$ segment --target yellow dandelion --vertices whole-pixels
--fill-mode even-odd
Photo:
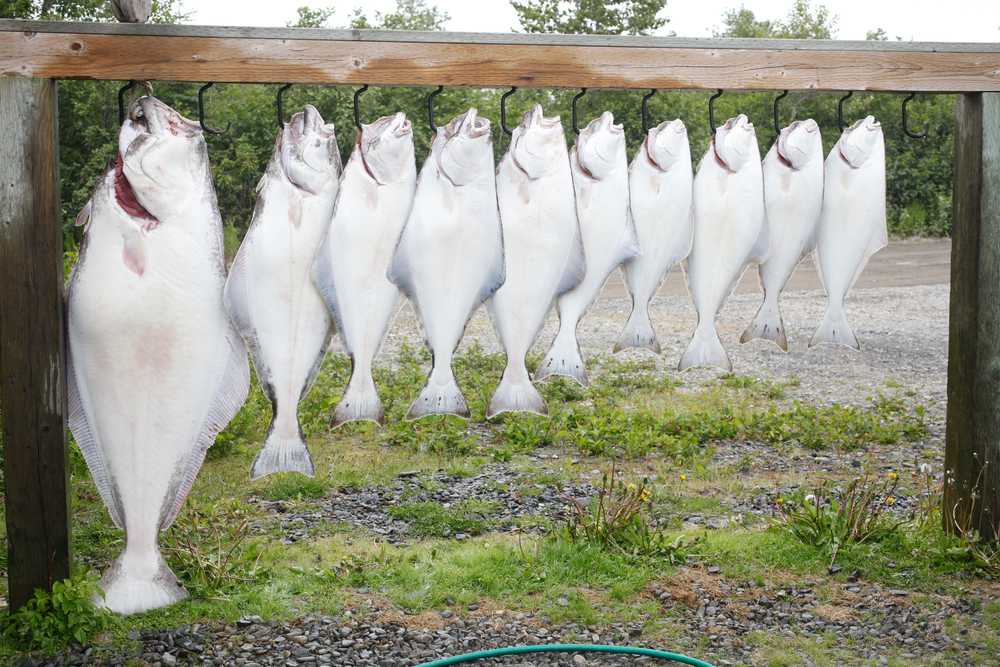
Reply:
[[[784,499],[782,497],[778,497],[775,502],[777,503],[775,504],[781,505],[784,503]]]
[[[898,478],[898,474],[894,471],[890,471],[887,476],[891,480],[895,480]]]
[[[686,481],[687,479],[687,475],[683,473],[682,472],[679,476],[680,481]]]
[[[893,505],[895,502],[895,497],[890,495],[886,497],[885,502],[888,505]]]

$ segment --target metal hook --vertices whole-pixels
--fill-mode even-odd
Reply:
[[[781,94],[776,97],[773,102],[773,123],[775,135],[774,141],[776,141],[781,132],[779,108],[779,102],[789,94],[789,90],[784,90]]]
[[[853,96],[853,91],[849,91],[849,92],[840,98],[839,98],[837,110],[838,126],[841,132],[843,132],[845,128],[845,124],[843,118],[843,108],[844,104],[847,100]]]
[[[575,134],[579,135],[580,131],[578,127],[577,116],[577,101],[587,93],[587,88],[583,87],[572,99],[571,110],[572,128]]]
[[[213,86],[215,82],[210,82],[199,88],[198,95],[198,115],[199,123],[203,131],[209,134],[218,135],[228,132],[231,126],[231,122],[229,122],[224,130],[214,129],[206,125],[205,120],[203,96],[205,91]]]
[[[118,107],[119,125],[123,124],[126,116],[125,105],[125,97],[130,90],[135,87],[138,82],[135,80],[130,80],[127,84],[121,87],[118,92]]]
[[[439,85],[435,90],[428,95],[427,100],[427,113],[428,123],[432,133],[437,133],[437,127],[434,120],[434,98],[444,90],[444,85]]]
[[[715,139],[716,127],[714,109],[715,100],[722,96],[724,92],[723,89],[717,89],[717,92],[710,97],[708,102],[709,112],[710,135]]]
[[[919,133],[914,132],[909,129],[908,120],[908,105],[911,100],[915,98],[916,92],[912,92],[902,101],[902,127],[905,134],[909,137],[915,139],[927,138],[929,125],[925,122],[923,131]]]
[[[641,121],[642,129],[644,136],[649,130],[649,118],[648,101],[658,92],[657,89],[652,89],[642,97],[641,110]]]
[[[277,119],[279,128],[283,128],[285,124],[285,118],[283,102],[283,95],[294,84],[288,83],[279,88],[276,99],[276,107]]]
[[[511,87],[508,91],[503,94],[500,99],[500,120],[501,128],[507,136],[512,136],[512,131],[507,124],[507,100],[512,94],[516,92],[517,87]]]
[[[368,84],[364,84],[362,87],[355,91],[353,98],[353,102],[354,122],[357,129],[361,131],[362,127],[360,117],[360,96],[367,91],[369,87]]]

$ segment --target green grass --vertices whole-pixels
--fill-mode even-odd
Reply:
[[[411,534],[424,537],[449,537],[461,534],[468,536],[483,534],[490,526],[492,518],[499,509],[496,503],[478,500],[467,500],[447,508],[439,502],[427,501],[403,504],[390,508],[388,513],[393,518],[405,521],[409,524]]]

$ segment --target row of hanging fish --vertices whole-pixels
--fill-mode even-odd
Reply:
[[[297,418],[298,403],[307,393],[336,330],[352,361],[351,379],[334,413],[335,423],[384,418],[371,366],[404,294],[415,305],[433,356],[433,369],[407,416],[469,412],[452,370],[452,357],[473,312],[486,302],[509,361],[487,412],[547,411],[524,362],[553,304],[559,313],[560,328],[534,379],[563,374],[587,382],[576,329],[612,271],[621,266],[634,306],[617,347],[660,348],[649,319],[649,304],[669,268],[687,258],[690,289],[698,312],[698,325],[680,368],[701,364],[730,365],[715,329],[715,317],[746,267],[757,261],[765,294],[763,305],[742,339],[765,338],[787,347],[777,299],[794,266],[815,246],[830,305],[813,342],[858,343],[845,320],[842,300],[871,254],[885,244],[883,143],[880,127],[869,117],[846,130],[822,167],[819,130],[811,119],[787,127],[761,166],[753,127],[742,115],[721,126],[693,178],[686,130],[679,120],[652,127],[637,156],[627,164],[624,132],[608,112],[591,122],[568,151],[560,119],[545,117],[539,105],[525,115],[496,170],[489,122],[471,109],[438,130],[418,177],[410,123],[401,112],[362,127],[347,165],[341,165],[334,129],[308,106],[283,127],[258,190],[253,219],[227,277],[220,220],[203,133],[198,125],[150,96],[134,103],[120,131],[118,154],[77,219],[87,232],[67,289],[69,424],[114,523],[125,531],[126,547],[102,578],[103,605],[124,614],[170,604],[186,594],[160,554],[157,535],[175,519],[213,441],[244,403],[249,387],[248,351],[274,412],[265,443],[251,470],[253,479],[279,470],[313,474],[313,465]]]

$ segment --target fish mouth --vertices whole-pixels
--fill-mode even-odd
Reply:
[[[356,144],[359,151],[362,166],[367,175],[378,184],[382,185],[386,183],[376,175],[368,160],[368,152],[376,146],[385,135],[400,139],[412,134],[412,123],[403,112],[398,112],[390,116],[381,117],[371,124],[363,126],[357,134]]]
[[[138,147],[154,137],[154,128],[161,133],[165,124],[155,121],[158,117],[158,110],[154,103],[163,104],[149,96],[138,99],[132,106],[119,134],[119,149],[113,165],[115,201],[122,210],[131,217],[149,221],[158,222],[156,218],[140,203],[132,186],[124,172],[124,158],[133,147]]]

